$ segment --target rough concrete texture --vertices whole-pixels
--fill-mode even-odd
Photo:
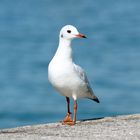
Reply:
[[[27,126],[9,129],[4,129],[0,130],[0,140],[61,140],[65,139],[70,140],[88,140],[136,140],[140,140],[140,114],[134,114],[136,115],[131,115],[112,117],[108,117],[100,119],[90,120],[80,121],[74,126],[67,126],[63,125],[60,123],[54,123],[41,125],[31,126]]]

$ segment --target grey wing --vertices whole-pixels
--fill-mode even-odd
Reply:
[[[74,63],[74,67],[76,72],[79,76],[82,81],[86,83],[87,83],[87,86],[89,84],[85,71],[79,66],[75,64]]]
[[[87,88],[87,93],[89,96],[89,98],[99,103],[99,101],[97,97],[95,96],[93,91],[92,88],[91,88],[88,80],[85,72],[81,67],[75,64],[74,63],[74,67],[76,72],[79,76],[80,78],[85,84]]]

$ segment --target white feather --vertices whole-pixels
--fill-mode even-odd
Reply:
[[[48,76],[49,80],[54,87],[63,95],[67,97],[71,97],[75,100],[79,98],[90,98],[92,99],[97,96],[95,96],[91,88],[86,75],[83,69],[79,66],[73,63],[72,54],[71,42],[74,37],[74,35],[79,34],[79,33],[76,28],[70,25],[63,27],[61,31],[60,32],[60,36],[59,45],[55,55],[54,56],[49,65],[48,70]],[[70,31],[71,29],[71,34],[67,33],[68,28]]]

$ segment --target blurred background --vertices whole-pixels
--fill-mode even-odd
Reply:
[[[96,118],[108,116],[114,116],[124,114],[140,113],[140,15],[140,1],[134,0],[116,0],[118,1],[112,0],[95,0],[77,1],[73,0],[69,1],[47,0],[0,0],[0,128],[6,128],[32,124],[36,124],[60,121],[66,116],[66,103],[65,98],[55,91],[48,81],[47,72],[47,67],[57,48],[58,44],[58,37],[61,27],[67,24],[71,24],[76,26],[80,32],[87,35],[88,39],[78,39],[73,41],[74,56],[76,63],[82,66],[85,70],[96,95],[97,95],[101,103],[99,104],[86,99],[82,99],[78,101],[78,120]],[[73,111],[73,101],[71,105]]]

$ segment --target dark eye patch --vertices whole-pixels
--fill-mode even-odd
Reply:
[[[67,30],[67,33],[71,33],[71,30]]]
[[[61,38],[63,38],[63,34],[61,34]]]

